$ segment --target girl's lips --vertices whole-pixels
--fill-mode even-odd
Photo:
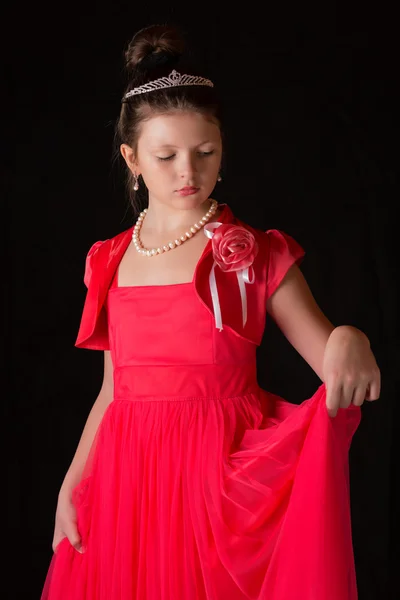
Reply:
[[[186,196],[191,195],[195,193],[199,190],[199,188],[193,187],[186,187],[177,191],[178,194],[182,196]]]

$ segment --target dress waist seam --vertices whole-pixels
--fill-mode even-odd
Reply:
[[[123,395],[125,396],[114,396],[113,401],[144,402],[160,402],[183,401],[214,401],[229,400],[242,399],[248,396],[254,396],[260,388],[256,387],[249,390],[243,391],[242,393],[234,395],[223,396],[207,395],[202,396],[186,395],[156,396],[158,395],[136,395],[132,394],[131,396]]]

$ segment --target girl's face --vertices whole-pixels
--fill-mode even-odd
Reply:
[[[120,148],[129,168],[137,176],[141,174],[149,192],[149,202],[156,201],[172,208],[190,209],[198,206],[208,199],[216,183],[221,163],[222,143],[219,126],[199,113],[191,112],[174,112],[157,116],[142,122],[136,157],[131,147],[124,144]],[[188,195],[179,191],[186,187],[194,187],[197,191]]]

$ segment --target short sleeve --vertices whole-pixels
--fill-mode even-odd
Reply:
[[[302,261],[305,254],[304,249],[291,236],[280,230],[272,229],[266,231],[269,249],[268,254],[267,294],[267,299],[273,294],[283,280],[290,267],[295,263],[299,265]]]
[[[88,289],[86,296],[79,330],[77,339],[75,343],[75,347],[99,350],[110,350],[108,332],[108,317],[105,305],[101,306],[100,312],[98,309],[97,287],[90,286],[93,273],[98,267],[96,264],[96,255],[98,250],[105,242],[99,241],[92,245],[86,257],[84,275],[83,279],[85,284]]]
[[[104,242],[102,241],[96,241],[91,247],[86,257],[84,276],[84,282],[87,288],[89,286],[90,281],[92,274],[94,257],[97,250]]]

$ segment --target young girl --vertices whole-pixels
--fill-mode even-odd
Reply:
[[[222,153],[221,120],[213,82],[185,61],[184,45],[175,29],[155,25],[137,33],[126,52],[130,78],[123,99],[117,130],[121,153],[127,164],[130,190],[148,190],[148,207],[140,213],[132,227],[111,239],[94,244],[87,255],[85,280],[88,290],[76,347],[104,350],[104,380],[59,493],[53,544],[54,553],[42,595],[42,600],[251,600],[353,600],[357,599],[349,505],[348,452],[364,400],[377,400],[380,392],[379,371],[365,334],[350,326],[334,327],[318,308],[298,266],[305,252],[291,236],[274,229],[265,232],[237,219],[227,204],[219,205],[210,195],[219,180]],[[257,386],[256,349],[262,339],[267,311],[323,382],[312,397],[297,406]]]

